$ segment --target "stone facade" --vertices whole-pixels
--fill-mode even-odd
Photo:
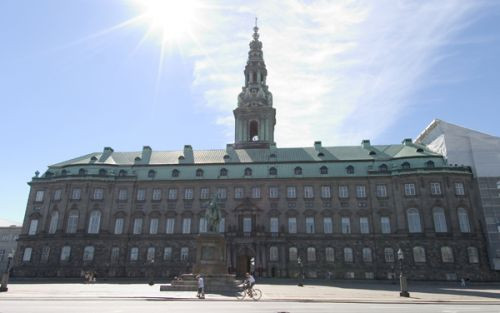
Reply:
[[[18,237],[21,232],[21,226],[12,225],[10,226],[4,226],[0,227],[0,273],[4,272],[7,266],[9,256],[11,253],[14,257],[16,250]]]
[[[95,270],[100,277],[171,277],[191,272],[196,258],[196,240],[198,235],[206,231],[205,210],[212,195],[216,193],[223,218],[218,230],[226,237],[227,272],[241,274],[253,270],[257,276],[278,277],[296,277],[301,270],[310,278],[394,279],[399,267],[396,253],[400,248],[405,256],[401,263],[410,279],[444,280],[465,277],[475,280],[490,280],[496,277],[490,272],[477,209],[478,191],[469,167],[448,166],[443,157],[408,139],[397,145],[371,146],[369,139],[350,147],[324,147],[317,141],[312,147],[292,148],[277,148],[274,139],[275,111],[272,107],[272,96],[266,84],[267,72],[256,26],[245,72],[245,83],[235,111],[235,143],[227,145],[226,149],[198,151],[187,145],[180,151],[154,151],[148,145],[138,152],[116,152],[111,148],[50,166],[44,174],[33,177],[14,271],[15,275],[29,277],[76,277],[84,270]]]

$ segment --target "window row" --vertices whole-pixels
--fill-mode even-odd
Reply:
[[[332,198],[333,192],[331,185],[322,185],[319,190],[315,190],[314,186],[307,185],[303,187],[303,197],[307,199],[311,199],[315,197],[315,193],[318,192],[321,198]],[[177,200],[181,190],[183,199],[188,200],[193,200],[195,195],[195,189],[191,187],[187,187],[180,190],[177,188],[170,188],[166,190],[166,198],[169,200]],[[244,187],[234,187],[234,199],[242,199],[247,196],[256,199],[261,198],[262,194],[261,187],[255,186],[250,188],[249,195]],[[375,195],[379,198],[384,198],[388,197],[388,189],[386,184],[377,184],[375,188]],[[366,198],[368,193],[366,185],[355,185],[354,190],[355,198]],[[416,186],[414,183],[404,183],[404,194],[407,196],[417,196]],[[150,195],[151,201],[160,201],[164,196],[165,191],[159,188],[153,188]],[[346,185],[338,185],[338,198],[350,198],[350,186]],[[280,198],[280,187],[276,186],[269,186],[267,192],[269,198],[274,199]],[[441,183],[437,182],[430,182],[430,193],[433,195],[442,195]],[[297,198],[297,186],[285,186],[286,198],[292,199]],[[94,200],[100,200],[104,199],[104,188],[97,187],[93,189],[91,197]],[[208,200],[211,196],[211,191],[209,187],[199,188],[199,199]],[[147,189],[141,188],[136,190],[135,201],[146,201],[147,193]],[[228,195],[227,187],[220,187],[215,189],[215,193],[218,199],[227,199]],[[72,188],[70,196],[70,200],[80,200],[82,196],[82,190],[79,188]],[[119,201],[127,201],[129,198],[129,189],[119,189],[117,196]],[[465,195],[464,184],[458,181],[455,185],[455,195]],[[43,202],[44,196],[44,190],[38,190],[35,195],[35,202]],[[53,199],[56,201],[61,200],[61,189],[54,190]]]

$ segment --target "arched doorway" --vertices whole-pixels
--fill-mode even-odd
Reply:
[[[254,250],[250,247],[246,246],[241,246],[238,250],[236,257],[236,275],[239,277],[244,277],[245,273],[253,271],[252,270],[252,260],[255,260],[255,254]]]

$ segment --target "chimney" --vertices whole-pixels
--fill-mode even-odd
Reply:
[[[410,138],[405,138],[402,142],[403,145],[408,146],[412,145],[412,139]]]
[[[152,148],[149,146],[143,146],[141,157],[143,165],[144,164],[149,164],[152,152]]]
[[[366,139],[365,139],[363,140],[362,140],[361,144],[362,148],[367,149],[369,149],[371,146],[370,140]]]
[[[322,146],[322,142],[320,141],[315,141],[314,143],[314,147],[316,151],[317,151],[321,150]]]
[[[105,162],[111,155],[114,151],[111,147],[105,147],[102,154],[101,155],[98,161],[99,162]]]

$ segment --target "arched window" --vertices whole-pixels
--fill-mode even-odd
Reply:
[[[66,169],[63,169],[61,172],[61,176],[66,176],[68,172]]]
[[[250,168],[245,168],[244,173],[245,176],[252,176],[252,169]]]
[[[53,211],[51,214],[51,216],[48,233],[51,234],[55,234],[58,225],[59,215],[58,211]]]
[[[279,260],[278,251],[278,247],[274,246],[271,246],[269,252],[269,260],[274,262]]]
[[[418,233],[422,232],[422,230],[419,212],[416,208],[411,208],[407,210],[407,215],[408,229],[410,233]]]
[[[78,172],[80,176],[82,176],[86,175],[86,170],[82,168],[78,170],[80,171]]]
[[[315,247],[308,247],[307,250],[307,261],[310,262],[315,262],[316,260],[316,251]]]
[[[99,172],[99,176],[106,176],[107,175],[107,171],[104,169],[100,169]]]
[[[454,262],[453,251],[451,247],[445,246],[443,247],[441,247],[441,252],[442,262],[445,263],[452,263]]]
[[[376,155],[376,152],[375,151],[371,151],[370,150],[369,155],[372,155],[370,156]]]
[[[383,164],[379,166],[379,171],[382,172],[387,172],[388,170],[388,166],[385,164]]]
[[[203,177],[204,173],[205,172],[201,169],[197,169],[196,172],[196,176],[199,177]]]
[[[289,261],[297,261],[298,256],[298,252],[296,247],[290,247],[289,250]]]
[[[447,232],[447,225],[446,220],[445,213],[443,208],[434,208],[433,211],[433,216],[435,231],[440,233]]]
[[[254,120],[253,119],[250,123],[249,127],[250,133],[249,131],[250,137],[250,141],[257,141],[259,140],[258,131],[258,122]]]
[[[354,174],[354,167],[350,165],[346,167],[346,173],[349,174]]]
[[[79,215],[77,210],[72,210],[69,212],[68,219],[66,228],[66,232],[69,233],[76,233],[78,225],[78,221]]]
[[[269,175],[275,176],[276,174],[277,176],[277,169],[275,167],[271,167],[269,170]]]
[[[434,162],[430,160],[431,161],[426,162],[426,167],[429,168],[433,168],[435,167],[435,163]]]
[[[296,167],[294,170],[294,174],[297,175],[302,175],[302,168],[300,167]]]
[[[149,170],[148,173],[148,177],[153,178],[156,176],[156,171],[152,170]]]
[[[328,174],[328,167],[324,166],[323,165],[320,169],[320,174]]]
[[[228,175],[228,170],[226,168],[222,168],[221,170],[220,168],[220,176],[224,176],[224,177]]]
[[[404,169],[410,169],[411,167],[410,163],[409,162],[405,162],[401,164],[403,170]]]
[[[372,249],[368,247],[366,247],[362,249],[363,261],[363,262],[368,263],[372,263],[373,259],[372,254]]]
[[[471,229],[470,228],[470,224],[467,210],[463,208],[458,208],[457,211],[458,218],[460,230],[463,233],[470,233]]]
[[[89,234],[98,234],[99,232],[100,226],[101,212],[97,210],[95,210],[91,212],[89,220],[88,231]]]
[[[413,248],[413,254],[414,262],[417,263],[422,263],[426,262],[426,259],[425,250],[423,247],[417,246]]]
[[[119,171],[119,176],[122,177],[127,176],[127,171],[122,169],[122,170]]]
[[[180,174],[179,170],[175,169],[173,170],[172,171],[172,175],[171,173],[172,177],[179,177],[179,172]]]
[[[325,250],[325,260],[328,262],[333,262],[335,261],[335,257],[334,248],[332,247],[326,247]]]

